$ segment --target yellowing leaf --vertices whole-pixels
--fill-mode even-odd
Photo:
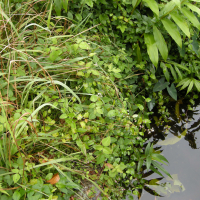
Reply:
[[[160,141],[156,144],[161,145],[171,145],[175,144],[181,140],[186,134],[187,133],[187,129],[183,131],[180,136],[174,136],[170,138],[163,141]]]
[[[51,184],[52,184],[52,185],[57,183],[58,181],[59,183],[60,177],[58,173],[56,174],[49,180],[46,182]]]
[[[110,169],[114,168],[112,164],[109,163],[105,163],[105,167],[106,166]]]

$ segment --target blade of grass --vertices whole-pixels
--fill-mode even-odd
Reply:
[[[0,6],[0,14],[3,15],[3,16],[8,22],[11,26],[15,32],[17,36],[18,38],[19,36],[19,35],[14,25],[11,20],[5,13],[2,9],[1,7],[1,3]]]
[[[30,116],[30,117],[27,118],[27,119],[22,125],[20,124],[17,125],[16,130],[17,130],[20,125],[21,127],[19,131],[16,131],[15,136],[16,139],[21,133],[24,129],[28,123],[27,121],[31,121],[31,120],[33,117],[34,116],[44,107],[46,106],[50,106],[56,109],[59,109],[57,108],[51,104],[50,103],[46,103],[44,104],[43,104],[36,109]]]

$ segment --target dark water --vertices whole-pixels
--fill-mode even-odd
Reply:
[[[165,134],[164,127],[156,127],[155,125],[155,130],[149,140],[154,142],[156,147],[161,147],[163,155],[167,158],[169,162],[168,166],[163,166],[173,177],[174,179],[167,178],[166,176],[159,182],[159,186],[149,186],[153,189],[163,196],[163,197],[154,196],[143,190],[140,200],[200,200],[200,104],[198,101],[193,107],[193,111],[187,111],[187,102],[182,103],[184,104],[180,104],[180,114],[185,114],[185,116],[180,120],[177,119],[177,115],[173,114],[175,110],[175,104],[171,104],[170,113],[172,113],[171,122],[167,123],[172,127]],[[160,175],[154,174],[146,178],[148,180],[159,178]],[[187,128],[187,132],[185,136],[181,135]]]

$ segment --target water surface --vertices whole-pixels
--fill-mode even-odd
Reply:
[[[170,179],[166,177],[159,182],[164,187],[157,187],[156,190],[165,197],[156,197],[150,194],[143,190],[140,200],[196,200],[200,199],[200,135],[200,106],[194,106],[194,111],[187,111],[187,104],[181,104],[180,107],[180,113],[186,116],[180,120],[177,119],[177,116],[172,114],[171,121],[169,124],[171,127],[168,132],[164,133],[163,127],[155,127],[155,132],[149,140],[151,141],[158,142],[154,147],[160,147],[159,142],[164,143],[168,144],[168,145],[162,145],[161,148],[163,150],[162,154],[168,159],[169,165],[164,167],[174,178],[174,180],[170,180]],[[168,143],[172,143],[173,140],[177,141],[177,136],[181,137],[181,133],[183,133],[187,128],[187,134],[174,144],[169,145]],[[160,176],[154,173],[154,174],[148,177],[147,180],[158,178]],[[175,105],[172,105],[170,113],[174,111],[173,106]]]

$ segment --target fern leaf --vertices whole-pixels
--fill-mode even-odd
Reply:
[[[194,83],[194,81],[192,79],[188,87],[187,94],[190,92],[193,87]]]

